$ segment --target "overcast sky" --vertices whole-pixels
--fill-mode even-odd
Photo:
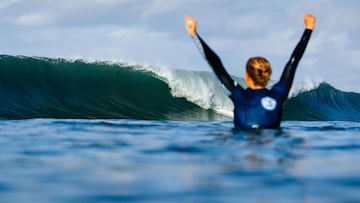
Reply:
[[[303,17],[306,12],[312,12],[317,18],[317,25],[297,73],[296,81],[318,80],[325,81],[340,89],[360,92],[360,45],[359,41],[360,31],[360,1],[355,0],[219,0],[30,0],[0,0],[0,54],[70,58],[79,58],[89,60],[108,60],[179,69],[207,71],[211,71],[186,32],[183,18],[185,14],[198,18],[198,32],[219,55],[231,75],[243,76],[246,60],[252,56],[263,56],[269,59],[273,68],[273,80],[278,78],[293,49],[300,38],[304,29]]]

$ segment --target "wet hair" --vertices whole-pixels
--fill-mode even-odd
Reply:
[[[270,78],[272,71],[270,64],[265,58],[261,57],[251,57],[247,62],[246,67],[246,71],[256,86],[257,85],[266,86]]]

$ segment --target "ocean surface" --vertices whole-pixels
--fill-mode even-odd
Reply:
[[[0,60],[0,202],[71,202],[257,202],[360,202],[360,94],[355,92],[344,92],[325,82],[307,82],[295,84],[284,107],[284,119],[280,130],[242,130],[232,127],[232,105],[211,72],[188,71],[119,63],[1,55]],[[242,78],[236,78],[241,85]]]

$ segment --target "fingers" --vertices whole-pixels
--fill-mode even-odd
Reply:
[[[304,20],[305,26],[308,30],[309,29],[313,30],[315,27],[315,23],[316,19],[315,16],[311,15],[313,14],[308,13],[306,15],[305,13]]]
[[[196,19],[189,16],[185,16],[185,21],[187,25],[192,25],[196,24]]]
[[[186,28],[188,32],[188,33],[190,36],[194,36],[196,33],[197,20],[194,18],[187,16],[185,16],[185,22]]]
[[[311,19],[315,20],[315,16],[314,16],[310,13],[306,13],[304,17],[306,19]]]

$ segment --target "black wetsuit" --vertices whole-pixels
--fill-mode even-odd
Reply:
[[[249,88],[245,89],[235,82],[226,71],[220,59],[217,55],[204,41],[197,33],[193,38],[198,45],[202,54],[205,58],[221,82],[229,92],[229,96],[234,104],[234,125],[243,128],[279,128],[282,117],[282,111],[283,105],[287,97],[293,82],[297,66],[304,53],[312,32],[313,31],[306,28],[300,40],[295,48],[289,60],[286,65],[279,81],[270,89],[267,88],[254,90]]]

